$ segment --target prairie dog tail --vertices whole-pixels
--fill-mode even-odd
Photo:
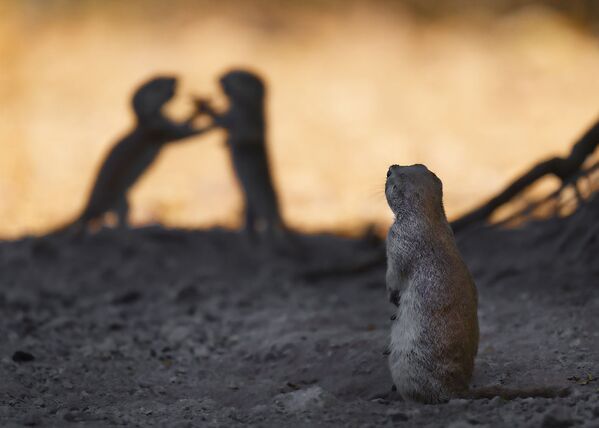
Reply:
[[[518,398],[527,398],[531,397],[544,398],[549,398],[564,397],[569,395],[570,391],[568,388],[558,387],[540,387],[516,389],[506,388],[499,386],[491,386],[489,387],[475,388],[464,394],[462,398],[473,399],[491,399],[495,397],[499,397],[509,401]]]

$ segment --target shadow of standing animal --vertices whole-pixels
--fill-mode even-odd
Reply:
[[[261,78],[255,74],[244,70],[232,70],[220,78],[220,85],[229,102],[229,110],[221,113],[216,112],[206,100],[197,99],[198,110],[212,118],[214,125],[223,128],[227,133],[227,144],[230,150],[233,165],[238,181],[242,187],[244,198],[245,229],[252,241],[260,234],[265,234],[270,240],[285,236],[287,232],[280,213],[278,198],[273,183],[268,158],[266,143],[265,102],[265,86]]]
[[[130,189],[158,156],[165,144],[185,139],[202,133],[212,128],[212,125],[202,129],[193,127],[192,121],[200,114],[196,110],[188,119],[179,123],[171,120],[162,113],[163,106],[175,96],[177,79],[169,76],[161,76],[152,79],[141,85],[133,95],[132,105],[136,118],[136,125],[134,129],[114,145],[104,160],[99,171],[85,207],[79,217],[72,223],[60,231],[71,230],[78,232],[86,230],[89,224],[100,220],[108,211],[116,214],[118,227],[126,227],[128,223],[129,202],[126,195]]]

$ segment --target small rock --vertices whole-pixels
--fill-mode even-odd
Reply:
[[[500,405],[503,401],[502,397],[496,396],[489,400],[489,406],[496,407]]]
[[[570,342],[569,346],[572,347],[579,347],[581,344],[582,343],[580,338],[577,338]]]
[[[174,328],[168,333],[168,342],[176,344],[181,342],[189,336],[190,336],[191,332],[190,328],[186,326],[178,326]]]
[[[210,351],[206,345],[200,344],[194,344],[196,345],[192,345],[191,350],[192,355],[196,357],[201,358],[207,357],[210,355]]]
[[[12,360],[17,363],[30,362],[36,359],[35,358],[31,353],[20,351],[20,350],[15,352],[12,356]]]
[[[267,413],[269,409],[268,406],[262,404],[258,404],[250,409],[250,414],[257,415],[259,415]]]
[[[286,411],[294,413],[299,412],[303,412],[312,408],[322,408],[327,400],[328,401],[328,395],[320,386],[313,386],[306,389],[302,389],[284,394],[280,394],[275,397],[274,400],[276,404]]]
[[[118,348],[115,339],[111,337],[106,337],[103,341],[95,345],[96,351],[97,350],[101,353],[108,354],[113,351],[116,351]]]

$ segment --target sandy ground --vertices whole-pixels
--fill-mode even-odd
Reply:
[[[376,397],[390,390],[391,382],[384,354],[393,308],[386,302],[383,265],[351,274],[307,277],[301,273],[331,266],[351,266],[357,261],[380,253],[382,243],[323,235],[301,236],[301,241],[312,257],[299,263],[251,249],[240,234],[226,230],[190,231],[151,227],[121,232],[107,229],[82,240],[56,238],[41,240],[28,239],[0,243],[0,426],[126,425],[131,426],[443,426],[460,427],[509,426],[558,427],[599,425],[599,275],[597,227],[589,235],[586,220],[597,218],[599,203],[597,199],[571,218],[532,224],[521,230],[478,229],[459,237],[459,243],[476,280],[480,296],[481,341],[473,385],[478,386],[501,385],[512,388],[551,385],[570,388],[570,395],[563,398],[455,400],[443,405],[423,405]]]

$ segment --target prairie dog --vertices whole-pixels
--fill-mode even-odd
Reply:
[[[162,107],[176,94],[176,78],[168,76],[158,76],[141,85],[134,94],[132,104],[137,123],[134,129],[114,145],[104,160],[97,176],[86,205],[81,214],[73,224],[84,230],[90,222],[101,218],[106,212],[116,211],[119,226],[127,226],[128,209],[127,192],[157,157],[163,146],[167,143],[181,140],[207,131],[210,127],[199,129],[192,126],[193,119],[199,114],[196,110],[187,121],[179,123],[173,122],[163,114]]]
[[[472,278],[458,250],[444,211],[442,200],[442,184],[438,177],[422,164],[408,166],[393,165],[388,170],[385,192],[388,203],[395,216],[387,238],[387,266],[386,281],[389,300],[397,306],[396,318],[391,329],[389,362],[390,370],[398,392],[404,399],[430,403],[439,403],[463,395],[467,392],[472,375],[479,338],[477,311],[477,292]]]
[[[272,179],[269,165],[266,142],[265,103],[265,86],[261,78],[254,73],[244,70],[232,70],[220,77],[220,85],[229,102],[229,109],[222,113],[215,112],[205,100],[198,100],[198,109],[212,117],[215,125],[227,131],[227,144],[230,150],[233,165],[238,181],[242,187],[244,199],[245,229],[252,238],[264,231],[269,237],[285,235],[285,227],[280,214],[279,203]]]

